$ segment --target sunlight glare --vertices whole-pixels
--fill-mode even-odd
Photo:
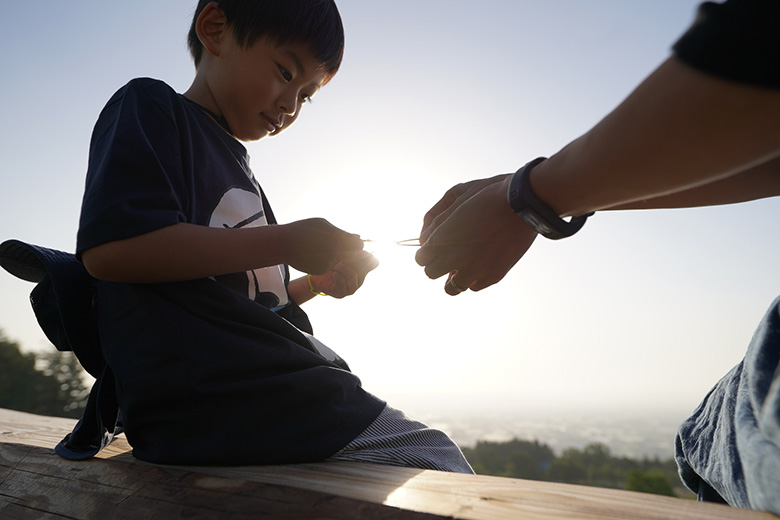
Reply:
[[[393,254],[393,252],[398,246],[394,240],[386,239],[369,239],[365,240],[364,249],[372,254],[379,259],[388,258]]]
[[[399,253],[407,257],[409,252],[413,253],[417,248],[417,243],[418,239],[407,239],[399,241],[394,239],[384,237],[379,239],[364,239],[364,249],[371,253],[379,259],[388,259],[397,257]]]

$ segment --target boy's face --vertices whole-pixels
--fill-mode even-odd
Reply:
[[[248,48],[242,48],[233,36],[231,32],[220,47],[219,55],[213,57],[206,72],[206,81],[217,112],[223,114],[236,138],[243,141],[254,141],[270,135],[277,135],[296,120],[304,103],[317,92],[327,79],[326,73],[322,71],[305,44],[288,44],[277,46],[265,39],[259,39]]]

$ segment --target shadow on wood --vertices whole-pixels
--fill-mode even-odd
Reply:
[[[74,420],[39,416],[0,409],[0,516],[4,519],[180,518],[365,519],[385,519],[392,520],[458,518],[477,520],[529,519],[533,520],[692,519],[700,520],[778,520],[774,515],[711,504],[625,491],[493,477],[464,475],[359,463],[335,462],[278,466],[216,467],[157,466],[135,460],[123,435],[93,460],[77,462],[60,459],[51,449],[73,427]]]
[[[199,473],[176,468],[133,463],[122,457],[84,462],[74,462],[53,458],[50,449],[21,445],[3,444],[0,450],[2,470],[2,500],[7,501],[0,509],[3,518],[120,518],[137,519],[151,516],[164,519],[187,518],[221,518],[242,519],[283,518],[288,519],[321,518],[344,519],[424,519],[432,516],[321,492]]]

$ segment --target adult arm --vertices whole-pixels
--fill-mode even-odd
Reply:
[[[677,196],[677,203],[694,206],[735,201],[721,189],[737,182],[736,176],[749,185],[741,190],[739,200],[777,194],[777,184],[771,173],[780,152],[780,91],[738,84],[706,75],[670,58],[652,74],[622,103],[595,127],[534,169],[529,178],[536,195],[563,217],[611,208],[664,207]],[[415,257],[430,278],[437,278],[449,272],[455,284],[446,284],[447,293],[458,294],[460,288],[482,289],[499,281],[530,247],[537,234],[511,212],[506,197],[510,174],[455,187],[426,215],[422,237],[426,241]]]
[[[619,205],[606,209],[613,210],[636,209],[684,208],[732,204],[780,195],[780,158],[775,158],[757,166],[729,177],[689,189],[670,194]]]
[[[780,90],[743,85],[706,75],[670,58],[652,74],[617,108],[590,131],[537,167],[530,176],[535,193],[562,216],[577,215],[682,192],[747,172],[771,161],[780,155]],[[704,190],[698,199],[691,200],[689,205],[705,205],[709,203]]]

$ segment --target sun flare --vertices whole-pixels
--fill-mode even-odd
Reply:
[[[415,238],[413,239],[395,240],[388,238],[380,239],[364,239],[364,249],[372,254],[381,260],[382,258],[389,259],[415,251],[419,243],[419,239]]]

